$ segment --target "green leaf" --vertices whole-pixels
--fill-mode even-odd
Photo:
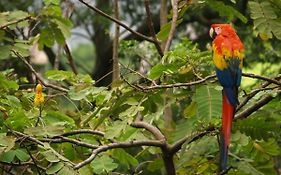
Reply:
[[[70,117],[63,113],[58,111],[48,111],[45,117],[46,123],[51,125],[52,124],[59,124],[57,123],[65,124],[63,123],[74,126],[75,125],[75,121]]]
[[[10,150],[10,151],[2,153],[0,156],[0,161],[1,161],[5,162],[10,163],[14,160],[16,153],[14,150]]]
[[[0,155],[2,152],[6,152],[11,150],[15,145],[16,138],[11,136],[6,136],[6,133],[1,133],[0,136]]]
[[[248,174],[257,175],[264,175],[263,173],[259,171],[255,168],[249,163],[245,161],[239,161],[237,164],[238,169]]]
[[[110,139],[116,138],[116,137],[120,136],[120,135],[126,127],[127,125],[127,123],[122,121],[115,121],[113,125],[106,128],[105,137],[105,138]]]
[[[168,38],[169,33],[171,29],[171,22],[169,22],[167,23],[161,27],[161,29],[156,35],[157,39],[162,40],[164,40]],[[177,19],[176,26],[180,24],[183,20],[184,19],[179,19],[178,21]]]
[[[196,89],[196,92],[193,99],[197,104],[197,116],[203,120],[205,121],[209,121],[209,122],[214,118],[220,118],[221,112],[222,103],[221,96],[221,92],[210,86],[206,85],[202,86],[200,86],[200,87]]]
[[[65,166],[56,174],[59,175],[77,175],[77,173],[75,172],[76,171],[71,168],[67,166]]]
[[[0,73],[0,88],[2,88],[6,90],[6,91],[9,90],[18,90],[19,86],[15,81],[13,81],[6,79],[4,75]]]
[[[235,17],[239,18],[243,23],[247,23],[247,18],[242,14],[231,6],[227,5],[225,5],[222,1],[208,0],[206,1],[209,6],[214,10],[218,12],[220,16],[224,16],[229,18],[229,21],[232,21],[234,18]]]
[[[123,149],[114,149],[112,154],[114,158],[120,161],[120,163],[121,163],[127,166],[127,168],[130,168],[130,164],[132,166],[137,166],[139,164],[137,159],[136,159],[131,155],[128,153]]]
[[[74,73],[70,71],[54,70],[50,70],[45,73],[45,74],[48,79],[59,81],[67,80],[72,79],[75,75]]]
[[[46,4],[45,5],[55,4],[53,5],[59,5],[60,4],[60,0],[44,0],[42,1]]]
[[[59,171],[59,170],[63,168],[64,164],[61,162],[59,162],[54,164],[46,170],[46,174],[54,174]]]
[[[111,172],[118,167],[118,164],[114,163],[113,160],[113,158],[112,160],[109,156],[105,155],[100,156],[102,157],[98,157],[91,162],[91,165],[95,173],[100,174],[105,173],[109,173]]]
[[[270,114],[268,112],[262,111],[258,111],[251,117],[247,118],[243,120],[239,120],[234,124],[234,128],[235,130],[239,130],[240,132],[245,134],[253,139],[262,139],[267,140],[272,137],[279,137],[281,131],[280,126],[280,122],[279,122],[274,118],[270,117]],[[269,117],[265,117],[268,116],[269,116]]]
[[[29,154],[24,151],[20,149],[16,149],[15,152],[15,156],[21,161],[25,161],[29,160],[30,157]]]
[[[54,38],[50,33],[48,28],[45,28],[41,30],[40,35],[39,42],[38,40],[39,45],[39,49],[42,50],[44,46],[50,47],[51,48],[54,44]]]
[[[57,23],[58,30],[59,28],[62,34],[63,34],[64,38],[66,38],[70,37],[71,33],[70,28],[71,30],[72,25],[71,21],[67,19],[60,18],[56,18],[52,20],[56,25]]]
[[[78,86],[74,86],[70,87],[69,91],[68,92],[69,97],[73,100],[81,100],[87,97],[92,92],[93,88],[92,86],[88,86],[80,85]]]
[[[3,45],[5,46],[0,46],[0,60],[4,60],[9,58],[10,54],[11,46],[9,45]]]
[[[281,34],[280,30],[278,30],[281,26],[281,20],[280,20],[275,12],[274,7],[273,9],[274,4],[272,4],[268,1],[249,1],[249,5],[251,16],[250,14],[251,17],[254,21],[254,29],[261,38],[265,40],[269,38],[272,38],[272,33],[277,39],[281,40]]]
[[[50,150],[46,150],[48,151],[42,152],[40,153],[45,157],[47,161],[52,162],[58,162],[61,160]]]
[[[164,73],[168,73],[169,74],[175,72],[179,69],[179,66],[175,64],[159,64],[155,66],[150,70],[148,77],[154,80],[158,78],[164,74]]]

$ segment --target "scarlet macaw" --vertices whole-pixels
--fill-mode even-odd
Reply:
[[[213,61],[216,68],[216,72],[219,83],[223,86],[222,97],[223,102],[222,107],[222,127],[220,137],[220,171],[223,171],[227,169],[227,164],[229,141],[231,132],[232,122],[235,113],[235,109],[238,103],[238,88],[240,85],[242,73],[241,69],[243,65],[244,51],[244,47],[238,36],[235,31],[230,24],[212,24],[210,30],[210,36],[214,39],[212,44],[213,52]]]

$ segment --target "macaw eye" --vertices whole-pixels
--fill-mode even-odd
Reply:
[[[214,28],[216,35],[217,33],[217,35],[221,33],[221,28],[220,27],[216,27]]]

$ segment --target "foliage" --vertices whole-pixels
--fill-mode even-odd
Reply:
[[[41,7],[36,8],[8,10],[0,13],[0,60],[1,64],[0,79],[0,175],[7,171],[13,174],[20,172],[28,174],[84,174],[162,174],[167,163],[165,159],[166,154],[172,160],[177,174],[214,174],[218,172],[219,148],[217,138],[221,124],[221,88],[214,77],[210,76],[215,74],[210,49],[201,49],[200,43],[187,38],[175,39],[170,50],[161,58],[153,44],[146,41],[122,40],[119,46],[119,53],[122,78],[110,87],[97,87],[93,76],[79,71],[85,68],[85,73],[89,71],[88,59],[79,62],[85,66],[79,66],[77,75],[68,65],[59,70],[49,65],[45,68],[29,63],[31,45],[38,44],[42,50],[65,46],[67,40],[72,34],[70,30],[81,22],[71,18],[66,18],[60,0],[44,0]],[[252,92],[259,91],[237,112],[240,114],[254,106],[270,94],[274,98],[260,110],[236,120],[233,125],[229,158],[230,174],[276,174],[275,168],[280,160],[280,118],[281,114],[280,101],[280,85],[272,83],[262,88],[266,82],[260,80],[243,87],[245,94],[240,93],[239,98],[243,102]],[[179,17],[177,23],[178,28],[185,23],[186,15],[209,7],[219,13],[219,17],[225,17],[227,21],[240,20],[249,28],[253,28],[262,39],[272,39],[268,41],[259,40],[259,44],[271,48],[273,53],[260,53],[261,57],[273,54],[280,59],[280,53],[274,49],[276,38],[280,40],[280,33],[275,26],[279,26],[279,10],[278,1],[249,1],[250,17],[239,12],[235,6],[236,0],[225,4],[223,1],[207,0],[205,1],[195,1],[191,4],[180,1]],[[34,106],[35,87],[37,83],[42,83],[44,100]],[[172,22],[170,20],[155,36],[164,41],[168,37]],[[246,43],[254,43],[256,36],[251,35],[243,38]],[[272,77],[280,73],[279,69],[272,69]],[[36,70],[36,81],[31,77]],[[247,23],[247,19],[253,19],[253,24]],[[142,66],[144,59],[148,66]],[[25,67],[23,74],[18,73]],[[254,48],[254,44],[245,47]],[[168,19],[173,15],[170,11]],[[125,0],[121,5],[126,5]],[[104,19],[109,26],[109,21]],[[12,65],[9,70],[7,65]]]

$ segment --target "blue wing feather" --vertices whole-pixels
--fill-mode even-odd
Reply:
[[[237,94],[237,90],[240,85],[241,81],[242,72],[239,66],[240,62],[240,60],[236,59],[229,59],[228,64],[228,68],[221,70],[217,68],[216,67],[216,72],[218,79],[220,83],[224,88],[224,90],[227,96],[230,103],[234,106],[236,106],[238,103]]]

